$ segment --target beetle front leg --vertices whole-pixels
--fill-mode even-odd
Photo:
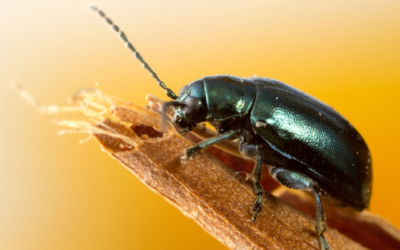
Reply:
[[[193,158],[195,154],[196,153],[201,150],[215,144],[225,140],[229,139],[235,135],[239,134],[241,131],[240,129],[236,129],[226,133],[220,136],[209,139],[201,142],[196,145],[196,146],[185,149],[182,156],[181,155],[181,160],[187,160]]]

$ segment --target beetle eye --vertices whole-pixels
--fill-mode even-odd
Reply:
[[[193,118],[199,115],[199,113],[201,106],[200,101],[196,98],[190,98],[187,102],[187,103],[184,110],[185,110],[185,115],[190,118]]]

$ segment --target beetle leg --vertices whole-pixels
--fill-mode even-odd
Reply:
[[[327,227],[326,222],[326,218],[324,213],[323,210],[320,198],[317,192],[316,192],[314,188],[313,191],[315,196],[317,209],[316,216],[316,224],[315,228],[318,235],[319,235],[320,241],[321,249],[326,250],[330,249],[329,248],[328,244],[323,234],[323,232],[328,230]]]
[[[322,250],[329,250],[329,246],[322,232],[329,230],[327,228],[325,214],[324,214],[320,198],[318,193],[319,187],[317,183],[308,177],[304,175],[297,172],[286,170],[287,169],[273,167],[270,171],[273,178],[283,185],[290,188],[298,190],[312,191],[315,196],[317,209],[316,216],[316,220],[315,229],[318,236],[319,236],[320,246]]]
[[[209,139],[201,142],[196,145],[196,146],[185,149],[182,156],[181,155],[181,160],[187,160],[193,158],[196,152],[197,152],[212,145],[231,138],[233,136],[241,132],[240,128],[226,133],[220,136]]]
[[[261,176],[262,170],[262,160],[261,153],[257,153],[257,161],[252,173],[253,174],[247,174],[246,180],[251,179],[252,179],[254,187],[254,193],[256,197],[253,205],[252,210],[254,212],[253,216],[251,220],[253,222],[255,222],[258,214],[261,211],[262,207],[262,203],[263,195],[264,191],[260,183]]]

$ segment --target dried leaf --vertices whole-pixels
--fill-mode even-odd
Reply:
[[[251,208],[254,198],[252,187],[241,175],[235,175],[235,171],[205,152],[200,153],[192,160],[185,162],[180,162],[180,157],[184,149],[194,145],[192,141],[172,130],[164,133],[158,131],[158,136],[153,136],[156,124],[152,115],[147,121],[143,115],[149,111],[135,107],[134,111],[123,107],[112,107],[115,119],[102,122],[117,132],[128,137],[135,142],[137,146],[133,148],[127,148],[124,141],[107,135],[95,135],[105,151],[126,167],[151,189],[160,194],[179,209],[186,215],[192,218],[207,231],[219,240],[232,249],[319,249],[319,244],[314,227],[314,220],[288,204],[268,193],[264,195],[263,208],[255,224],[250,221],[252,215]],[[341,234],[336,229],[330,229],[325,235],[332,249],[365,249],[364,247]],[[130,126],[125,125],[129,121]]]

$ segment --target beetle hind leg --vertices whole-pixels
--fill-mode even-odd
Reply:
[[[320,241],[321,249],[326,250],[330,249],[329,248],[328,244],[323,234],[323,232],[328,230],[327,227],[326,222],[326,218],[324,213],[323,210],[320,198],[317,192],[316,192],[314,188],[313,191],[315,196],[317,209],[316,216],[316,224],[315,228],[318,235],[319,235]]]
[[[270,171],[273,178],[283,185],[290,188],[298,190],[312,191],[315,196],[317,209],[316,214],[316,221],[315,228],[316,232],[319,237],[320,246],[322,250],[330,250],[329,246],[323,234],[323,232],[328,230],[326,223],[326,219],[323,210],[319,194],[318,193],[319,187],[317,183],[308,177],[304,175],[297,172],[291,171],[281,168],[272,168]]]

